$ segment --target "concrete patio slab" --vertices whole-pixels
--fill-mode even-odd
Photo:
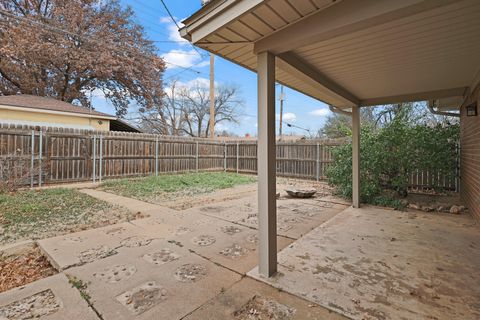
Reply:
[[[67,278],[64,274],[58,274],[53,276],[36,281],[27,285],[10,290],[6,292],[0,293],[0,319],[24,319],[39,318],[51,320],[62,320],[66,319],[85,320],[97,320],[98,318],[94,311],[88,305],[77,290],[70,285]]]
[[[336,204],[310,199],[295,199],[282,197],[277,202],[277,226],[278,234],[285,237],[296,239],[307,233],[317,226],[328,220],[346,208],[348,206],[341,204]],[[258,209],[256,196],[251,196],[242,199],[217,203],[187,210],[189,212],[199,212],[205,215],[225,220],[254,229],[258,229],[258,220],[257,215]]]
[[[44,239],[37,241],[39,247],[46,256],[52,265],[59,271],[67,269],[71,267],[91,262],[117,253],[117,249],[130,243],[136,240],[152,240],[157,238],[150,236],[146,236],[142,229],[128,222],[112,225],[100,228],[87,230],[56,237]]]
[[[196,255],[187,249],[163,240],[140,247],[130,248],[121,248],[118,254],[83,266],[72,268],[66,271],[70,275],[74,276],[89,284],[87,289],[93,304],[105,320],[112,319],[179,319],[188,314],[242,278],[239,274],[232,272]]]
[[[408,213],[369,207],[358,209],[349,208],[289,246],[279,254],[279,273],[273,278],[263,279],[256,269],[249,272],[250,276],[343,314],[354,319],[480,319],[480,231],[471,217],[466,215],[456,216],[446,214]]]
[[[207,319],[211,320],[246,319],[281,319],[315,320],[319,319],[326,320],[339,320],[348,319],[343,316],[320,306],[299,298],[290,294],[279,290],[261,282],[246,277],[219,295],[185,318],[187,320]],[[251,302],[261,298],[263,303],[258,306],[252,306]]]

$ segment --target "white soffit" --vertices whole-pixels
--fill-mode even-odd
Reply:
[[[352,106],[355,97],[361,105],[381,104],[420,99],[424,100],[462,95],[466,87],[471,86],[480,67],[480,0],[441,1],[406,0],[401,2],[409,10],[398,10],[393,14],[381,13],[390,20],[377,18],[363,23],[357,21],[357,29],[339,28],[335,36],[327,37],[306,45],[288,48],[288,54],[292,55],[311,71],[320,73],[320,80],[326,79],[337,91],[332,91],[330,86],[319,85],[310,77],[277,63],[277,81],[315,98],[337,106],[346,108]],[[255,72],[257,66],[254,44],[268,43],[267,38],[274,39],[273,34],[288,34],[288,28],[301,28],[302,24],[310,25],[316,22],[315,18],[334,13],[343,17],[352,15],[354,20],[355,14],[347,11],[362,2],[364,11],[371,7],[372,11],[385,12],[388,4],[398,7],[400,2],[380,0],[346,0],[334,2],[330,0],[294,0],[246,1],[251,5],[246,12],[235,12],[234,2],[228,1],[217,1],[230,10],[229,19],[219,23],[223,13],[216,13],[214,31],[196,42],[195,44]],[[184,36],[193,22],[187,20]],[[349,93],[348,100],[338,94],[345,92]],[[234,13],[237,18],[231,19]]]

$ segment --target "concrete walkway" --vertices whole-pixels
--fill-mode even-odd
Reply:
[[[480,228],[468,214],[458,215],[417,212],[402,212],[370,207],[358,209],[349,208],[279,253],[279,274],[271,279],[261,278],[255,268],[249,275],[271,285],[355,319],[480,319]]]
[[[343,319],[339,315],[317,305],[284,292],[280,292],[266,284],[245,277],[246,273],[257,265],[258,257],[257,249],[256,200],[254,193],[249,191],[240,196],[232,195],[232,200],[180,211],[92,189],[81,190],[96,198],[125,207],[132,211],[147,214],[147,218],[37,241],[39,246],[54,266],[62,272],[59,277],[68,277],[84,285],[90,308],[85,303],[78,304],[77,308],[88,308],[84,316],[68,317],[70,306],[64,301],[81,297],[74,289],[67,291],[60,288],[64,285],[44,278],[44,287],[55,293],[50,299],[64,303],[61,314],[53,311],[52,315],[75,319],[89,319],[92,314],[107,319],[242,319],[274,317],[281,319]],[[319,205],[312,200],[296,200],[281,198],[279,202],[279,230],[282,235],[277,238],[279,250],[285,248],[301,236],[342,210],[346,206],[323,203]],[[30,301],[41,301],[32,309],[37,310],[44,308],[44,301],[31,296],[39,290],[36,282],[27,286],[13,297],[10,291],[0,295],[0,302],[24,298]]]

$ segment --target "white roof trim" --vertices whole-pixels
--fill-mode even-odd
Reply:
[[[35,108],[23,107],[8,105],[4,105],[0,104],[0,109],[16,111],[30,112],[34,113],[38,113],[51,114],[78,117],[94,119],[99,119],[116,120],[116,117],[110,116],[106,116],[91,114],[84,114],[71,112],[42,109]]]

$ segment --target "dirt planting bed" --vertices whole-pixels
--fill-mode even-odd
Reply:
[[[0,252],[0,293],[52,275],[56,274],[57,272],[43,255],[38,247],[32,245],[12,253]]]

